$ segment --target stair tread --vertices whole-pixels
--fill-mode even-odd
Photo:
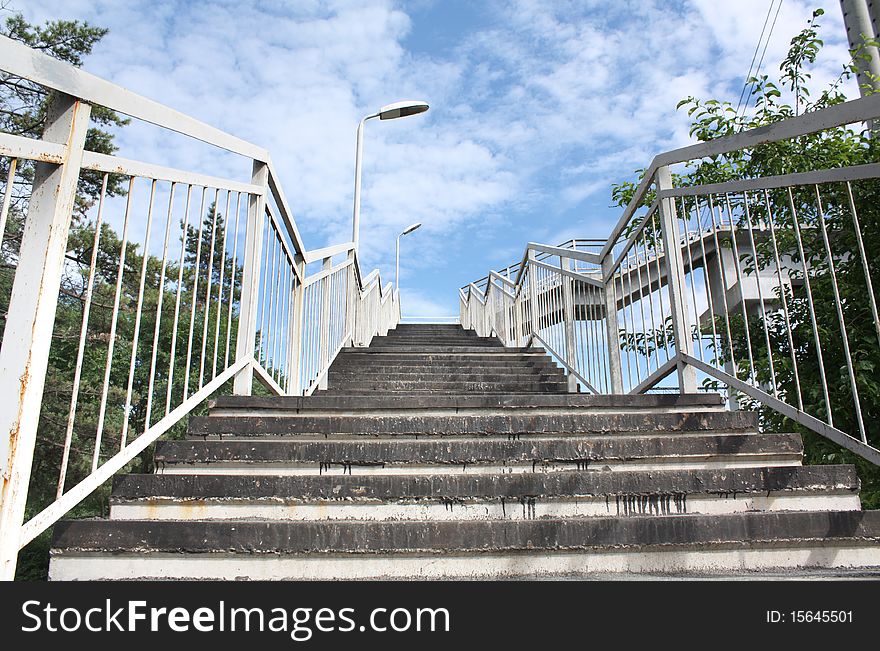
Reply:
[[[376,439],[325,441],[209,439],[162,441],[157,443],[155,458],[159,464],[235,461],[265,462],[288,461],[312,462],[419,463],[474,464],[482,462],[513,461],[585,460],[600,464],[612,460],[641,459],[671,456],[676,458],[765,454],[800,455],[803,451],[803,445],[799,434],[755,434],[699,435],[681,435],[577,437],[540,440],[474,439],[426,439],[403,441]]]
[[[341,353],[348,354],[381,355],[388,353],[395,354],[403,352],[410,352],[418,354],[441,353],[466,353],[470,352],[485,353],[486,349],[496,347],[465,345],[467,346],[448,346],[440,345],[418,346],[381,346],[362,348],[342,348]],[[499,354],[521,354],[525,353],[544,354],[543,349],[520,347],[499,347]]]
[[[344,501],[420,499],[543,498],[570,496],[638,496],[643,499],[656,501],[664,497],[698,494],[840,491],[856,493],[860,485],[854,466],[842,465],[724,469],[634,471],[628,472],[576,471],[439,475],[347,475],[335,473],[317,476],[295,475],[199,475],[134,474],[121,475],[114,478],[112,495],[115,500],[157,497],[185,499],[283,499]]]
[[[441,436],[459,433],[496,434],[549,433],[561,435],[584,433],[601,433],[677,431],[722,431],[755,430],[758,416],[753,412],[736,412],[707,411],[703,412],[653,414],[649,412],[641,413],[564,413],[551,415],[522,413],[507,415],[376,415],[290,414],[274,416],[211,416],[191,417],[188,433],[205,435],[221,433],[239,435],[318,433],[357,433],[371,435],[431,434]]]
[[[711,407],[720,407],[722,403],[719,394],[654,394],[634,396],[624,395],[571,394],[526,396],[487,396],[477,395],[401,397],[380,395],[347,399],[319,394],[307,397],[295,396],[268,397],[262,396],[220,396],[211,401],[210,406],[217,409],[236,409],[303,410],[335,408],[348,410],[360,408],[367,409],[398,408],[446,408],[450,409],[473,408],[529,408],[558,407],[641,409]]]
[[[818,544],[835,540],[851,541],[873,546],[880,542],[880,511],[793,511],[787,512],[750,512],[720,515],[686,514],[628,517],[560,518],[508,520],[343,521],[216,521],[74,520],[60,521],[55,527],[52,545],[55,554],[70,552],[205,553],[217,552],[259,554],[422,552],[439,553],[542,549],[552,551],[591,549],[595,551],[680,546],[756,545],[761,543]]]
[[[759,434],[756,412],[724,410],[722,397],[716,394],[595,395],[569,392],[565,373],[541,347],[505,347],[500,340],[451,324],[403,324],[362,348],[343,348],[327,373],[329,388],[308,397],[218,397],[209,403],[209,415],[189,417],[188,439],[159,442],[154,453],[160,473],[117,475],[112,484],[113,518],[57,522],[53,535],[53,560],[94,558],[94,575],[141,576],[137,560],[205,554],[236,555],[231,572],[263,571],[239,561],[290,556],[298,568],[302,558],[353,555],[369,565],[371,559],[455,555],[460,559],[480,553],[548,558],[557,552],[606,553],[681,550],[688,552],[805,548],[853,549],[860,560],[880,543],[880,511],[858,511],[859,478],[851,465],[800,466],[804,446],[799,434]],[[470,516],[441,509],[446,504],[480,504]],[[505,500],[523,503],[523,518],[506,518]],[[704,513],[687,513],[688,496],[707,506]],[[120,554],[123,565],[105,569],[103,555]],[[717,500],[746,495],[748,501],[719,508]],[[146,576],[177,576],[164,567],[144,570]],[[388,570],[357,565],[365,576]],[[604,508],[602,498],[619,507],[616,517]],[[183,564],[180,573],[212,574]],[[168,517],[201,518],[221,512],[226,519],[172,519]],[[516,571],[506,569],[478,570],[494,576]],[[305,568],[289,570],[292,576],[313,572]],[[352,466],[378,467],[352,474]]]

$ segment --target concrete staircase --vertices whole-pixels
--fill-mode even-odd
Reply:
[[[595,576],[606,573],[721,574],[780,570],[802,574],[817,568],[880,570],[880,512],[861,512],[858,498],[859,482],[853,466],[801,466],[802,444],[797,434],[758,434],[754,413],[724,411],[717,395],[596,396],[566,392],[566,377],[540,348],[512,349],[452,325],[402,325],[366,348],[345,348],[329,370],[329,389],[307,398],[218,397],[207,416],[191,418],[187,440],[161,442],[156,449],[157,474],[117,476],[114,481],[109,520],[62,521],[55,528],[50,574],[53,579],[207,578],[234,579]]]

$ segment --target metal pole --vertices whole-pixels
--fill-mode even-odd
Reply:
[[[659,208],[660,212],[663,244],[665,252],[671,316],[676,349],[679,389],[681,393],[696,393],[696,378],[695,369],[683,360],[682,355],[693,356],[693,343],[691,337],[685,293],[685,274],[681,248],[681,241],[674,199],[669,198],[661,200]],[[657,192],[673,188],[671,173],[668,166],[658,168],[655,176]]]
[[[573,279],[560,273],[563,290],[563,309],[566,361],[570,368],[577,369],[574,326],[575,309],[572,289]],[[577,380],[574,373],[568,372],[568,391],[574,393],[578,390]],[[569,258],[560,258],[560,269],[567,271],[573,271],[573,260]]]
[[[294,322],[292,330],[290,346],[292,350],[291,372],[293,379],[294,394],[302,396],[304,388],[302,381],[302,333],[303,317],[305,309],[305,286],[304,282],[306,265],[303,256],[298,256],[295,262],[298,273],[294,298]]]
[[[607,340],[610,382],[610,390],[612,394],[623,394],[623,388],[620,339],[619,328],[617,316],[617,302],[615,286],[615,278],[613,273],[613,249],[603,258],[602,269],[603,276],[608,278],[603,291],[604,307],[606,319],[606,336]]]
[[[331,291],[332,275],[329,273],[332,268],[332,258],[328,257],[323,259],[322,270],[329,274],[320,281],[323,283],[322,290],[322,305],[320,321],[320,370],[323,370],[324,366],[328,364],[330,360],[329,338],[331,300]],[[327,374],[325,373],[319,384],[319,389],[327,389]]]
[[[396,260],[395,283],[395,287],[399,293],[399,277],[400,239],[403,234],[399,234],[396,239]]]
[[[262,256],[263,228],[266,207],[266,195],[250,195],[246,230],[241,288],[239,325],[236,346],[236,361],[254,355],[259,304],[260,276]],[[253,376],[253,368],[249,363],[235,376],[233,388],[234,395],[250,395],[252,390]],[[269,192],[269,168],[266,163],[254,160],[251,183],[263,187],[265,192]]]
[[[870,17],[874,35],[880,34],[880,0],[868,0],[867,3],[868,10]]]
[[[360,202],[361,186],[362,163],[363,141],[363,134],[365,122],[380,115],[376,113],[364,117],[360,122],[357,129],[356,144],[355,175],[354,201],[353,216],[353,224],[352,239],[355,251],[358,251],[359,241]]]
[[[0,494],[0,580],[14,579],[24,517],[38,424],[69,230],[90,114],[92,107],[73,97],[59,93],[54,96],[46,119],[43,140],[66,145],[64,160],[61,164],[36,162],[30,202],[20,248],[20,260],[27,262],[18,267],[13,283],[0,358],[0,395],[4,395],[4,406],[0,413],[0,461],[2,465],[2,490]]]
[[[347,259],[352,263],[348,270],[348,280],[346,312],[346,331],[349,335],[349,345],[355,345],[356,325],[356,318],[358,307],[358,302],[359,292],[357,278],[358,277],[356,268],[357,262],[353,248],[348,253]]]
[[[538,312],[538,305],[537,268],[530,263],[538,257],[534,250],[529,249],[528,254],[528,269],[529,297],[531,318],[530,319],[530,331],[528,334],[536,334],[540,335],[539,328],[540,318]]]
[[[362,162],[363,136],[364,125],[367,118],[363,118],[360,122],[357,129],[356,144],[355,175],[354,201],[353,216],[353,223],[352,240],[356,251],[358,250],[359,240],[360,189],[361,185]]]
[[[849,44],[851,50],[858,51],[858,55],[855,61],[860,95],[864,97],[874,91],[880,90],[880,54],[877,47],[865,44],[865,39],[872,39],[876,37],[876,30],[872,20],[877,20],[880,13],[880,2],[875,1],[870,3],[866,0],[840,0],[841,7]]]

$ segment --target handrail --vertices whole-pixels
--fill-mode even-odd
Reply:
[[[601,264],[603,259],[602,255],[581,251],[532,242],[527,245],[529,250],[561,257],[573,259],[595,264]]]
[[[709,158],[777,141],[784,140],[868,120],[880,114],[880,93],[844,103],[724,137],[675,149],[655,156],[646,170],[631,200],[611,232],[605,245],[599,255],[605,257],[612,248],[631,217],[641,204],[645,194],[652,183],[658,168],[704,158]]]
[[[518,273],[526,259],[528,252],[532,246],[539,247],[543,250],[534,249],[542,256],[554,256],[562,253],[564,257],[573,257],[588,262],[593,262],[598,259],[598,254],[578,250],[576,247],[581,244],[589,246],[596,246],[600,244],[604,245],[605,240],[579,238],[581,239],[572,239],[554,247],[546,244],[529,243],[521,260],[502,268],[509,271],[515,269]],[[487,275],[472,282],[477,285],[489,281],[489,276]],[[466,289],[468,285],[463,285],[462,289]],[[495,273],[501,275],[497,269]],[[587,259],[580,256],[588,256]],[[553,252],[553,250],[558,250],[558,252]]]
[[[491,278],[498,280],[502,282],[510,287],[515,287],[516,285],[514,282],[494,271],[490,271],[489,276]]]
[[[660,192],[657,198],[701,196],[768,189],[778,189],[797,185],[802,186],[849,181],[873,179],[880,176],[880,163],[872,163],[843,168],[831,168],[813,171],[772,176],[677,188],[671,188]]]
[[[128,159],[117,156],[98,153],[85,150],[83,154],[82,168],[87,170],[134,176],[148,177],[153,179],[214,188],[221,188],[254,195],[265,195],[266,190],[263,186],[216,177]]]
[[[304,251],[302,240],[283,191],[277,181],[278,175],[268,151],[264,148],[239,138],[173,109],[31,48],[5,36],[0,36],[0,51],[3,55],[2,69],[14,75],[78,98],[92,104],[96,104],[266,164],[269,169],[269,187],[280,208],[281,216],[298,252]],[[85,158],[94,164],[116,158],[90,152]],[[135,162],[119,159],[119,165]]]
[[[289,205],[281,187],[278,183],[279,176],[270,158],[267,155],[266,164],[269,172],[268,179],[268,187],[280,210],[282,219],[289,234],[298,253],[302,254],[306,249],[303,243],[298,229],[293,218],[293,213]]]
[[[697,371],[704,380],[726,386],[733,405],[739,392],[875,463],[880,465],[880,452],[867,435],[877,430],[862,414],[860,375],[865,374],[851,348],[850,337],[873,337],[880,347],[880,307],[871,281],[878,262],[870,260],[862,231],[869,218],[859,213],[876,208],[865,181],[880,182],[880,162],[673,188],[670,165],[709,158],[880,117],[880,93],[714,140],[655,155],[599,253],[574,251],[575,241],[558,246],[528,242],[520,262],[459,288],[461,322],[482,335],[497,334],[508,347],[541,340],[581,388],[607,393],[640,392],[675,387],[682,393],[697,391]],[[837,261],[860,265],[862,274],[848,275],[849,295],[844,295]],[[851,396],[851,404],[835,407],[848,415],[850,433],[840,428],[841,417],[832,413],[832,404],[844,402]],[[810,367],[812,392],[805,397],[798,365]],[[842,372],[826,370],[824,357],[833,349]],[[595,272],[579,273],[575,260],[598,266]],[[643,205],[650,188],[657,194],[650,206]],[[812,295],[820,285],[823,292],[821,306]],[[789,303],[797,297],[799,308],[792,317]],[[787,349],[772,338],[788,337]]]
[[[304,257],[306,264],[308,264],[341,254],[346,253],[354,249],[354,243],[352,242],[345,243],[304,252]]]
[[[0,36],[1,67],[6,72],[79,99],[85,102],[102,106],[258,161],[269,162],[269,155],[267,150],[159,103],[31,48],[5,36]]]
[[[374,271],[364,277],[352,242],[307,251],[269,151],[0,35],[0,70],[54,92],[42,139],[0,133],[0,156],[8,160],[0,211],[0,243],[7,218],[25,219],[9,199],[13,185],[21,190],[30,185],[26,227],[13,263],[14,279],[0,356],[0,388],[13,399],[0,414],[0,460],[4,478],[0,500],[0,579],[13,577],[18,549],[45,530],[213,394],[232,384],[234,393],[248,395],[257,381],[276,393],[299,395],[326,387],[329,367],[343,346],[366,346],[374,336],[387,334],[400,320],[399,294]],[[63,450],[56,499],[25,523],[24,519],[30,464],[34,454],[62,282],[72,213],[81,170],[94,172],[102,189],[78,227],[93,240],[84,257],[92,259],[74,289],[83,304],[70,406],[64,432],[45,424],[41,434]],[[244,182],[85,150],[85,137],[93,103],[245,157],[252,161],[252,177]],[[84,379],[81,375],[86,344],[106,354],[103,387],[98,377],[98,418],[88,459],[81,459],[91,423],[81,423],[77,402]],[[105,242],[108,185],[121,177],[124,184],[122,232]],[[91,306],[108,311],[109,323],[88,319]],[[306,264],[323,260],[324,269],[306,278]],[[131,247],[137,248],[140,261],[132,272]],[[332,267],[330,258],[347,253],[347,260]],[[125,400],[110,400],[111,391],[120,391]],[[158,251],[153,240],[164,235]],[[99,308],[92,294],[103,297]]]

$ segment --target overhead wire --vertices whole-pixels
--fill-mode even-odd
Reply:
[[[736,114],[738,115],[743,103],[750,80],[752,76],[752,71],[759,52],[774,4],[776,0],[771,0],[757,44],[748,70],[738,102],[736,110]]]
[[[776,11],[764,44],[760,59],[754,73],[751,77],[753,80],[750,88],[745,98],[745,102],[742,107],[742,117],[744,117],[748,109],[761,68],[776,24],[779,16],[783,0],[779,0]],[[771,1],[770,9],[773,6]],[[736,114],[739,115],[739,109]]]

